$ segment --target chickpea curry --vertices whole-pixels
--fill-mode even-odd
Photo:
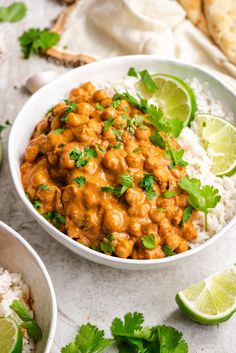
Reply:
[[[71,90],[69,98],[53,107],[36,127],[25,153],[24,160],[21,166],[21,177],[25,192],[37,211],[58,229],[74,240],[97,251],[123,258],[142,259],[155,259],[187,251],[190,243],[198,236],[193,223],[196,213],[188,203],[188,195],[179,185],[179,180],[186,175],[186,163],[182,158],[183,152],[173,136],[157,129],[161,121],[160,112],[153,105],[147,109],[145,100],[141,96],[139,101],[127,92],[123,94],[116,93],[112,98],[104,89],[96,90],[92,83],[88,82]],[[152,118],[156,118],[156,124],[152,122]]]

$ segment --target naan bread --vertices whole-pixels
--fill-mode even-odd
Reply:
[[[63,65],[69,67],[75,67],[79,66],[96,61],[93,57],[87,55],[81,54],[73,54],[66,50],[66,48],[62,51],[53,47],[53,48],[48,49],[46,52],[47,57],[51,60],[60,65]],[[66,25],[68,17],[73,10],[76,5],[76,4],[69,6],[64,10],[58,18],[55,24],[51,29],[51,31],[61,34],[63,31]]]
[[[195,25],[203,32],[209,36],[209,33],[205,16],[203,10],[203,0],[179,0],[180,4],[182,5],[186,12],[187,17],[192,21],[194,25]]]
[[[210,33],[218,45],[232,63],[236,65],[236,0],[204,0],[204,7],[207,20],[208,26]]]

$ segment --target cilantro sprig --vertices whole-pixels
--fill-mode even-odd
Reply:
[[[47,220],[53,223],[53,224],[56,228],[60,229],[62,225],[64,225],[66,223],[66,219],[65,218],[61,213],[54,211],[50,211],[41,215]]]
[[[117,187],[111,186],[105,186],[101,187],[101,191],[105,192],[109,192],[113,193],[117,196],[120,197],[126,192],[128,188],[133,187],[134,187],[134,182],[133,177],[125,173],[122,173],[120,177],[120,183]]]
[[[31,28],[30,28],[22,34],[19,38],[22,53],[24,58],[28,59],[32,53],[36,54],[40,54],[43,50],[47,49],[57,44],[60,38],[60,35],[56,33],[48,31],[47,29]]]
[[[189,194],[188,201],[191,206],[195,209],[200,211],[204,213],[205,217],[205,226],[206,232],[208,229],[207,216],[209,209],[213,208],[221,201],[221,196],[218,194],[219,190],[209,185],[201,186],[200,180],[195,178],[191,178],[187,176],[182,176],[179,182],[180,188],[185,191]]]
[[[140,187],[146,192],[148,199],[152,199],[157,196],[157,194],[155,190],[153,188],[153,186],[152,186],[155,180],[155,176],[153,174],[147,173],[146,172],[140,182]]]
[[[71,102],[67,99],[64,99],[65,104],[66,102],[67,107],[64,112],[60,119],[61,121],[66,123],[67,122],[68,114],[72,112],[76,112],[77,108],[77,104],[73,102]]]
[[[181,166],[185,167],[189,164],[181,157],[183,157],[184,151],[183,149],[177,150],[172,147],[169,142],[168,140],[167,142],[168,148],[166,152],[165,151],[165,156],[168,160],[170,157],[172,161],[170,162],[169,167],[171,169],[175,168],[177,166]]]
[[[22,301],[18,300],[14,300],[10,306],[10,307],[19,317],[23,322],[23,327],[27,330],[28,336],[34,340],[36,342],[40,341],[42,338],[42,332],[36,321],[34,319],[28,309]]]
[[[89,323],[81,326],[78,333],[73,341],[63,348],[61,349],[61,353],[100,353],[112,343],[114,342],[118,348],[120,353],[178,353],[188,353],[188,346],[186,342],[183,338],[183,334],[175,329],[175,328],[164,325],[152,326],[154,327],[143,326],[144,322],[144,317],[142,313],[137,312],[131,313],[130,312],[125,315],[123,320],[117,317],[112,321],[111,328],[112,339],[106,339],[104,336],[104,331],[99,329]]]
[[[131,67],[128,72],[128,76],[139,78],[140,78],[144,87],[145,87],[147,91],[151,93],[155,93],[156,92],[158,88],[155,82],[152,78],[149,72],[145,69],[141,71],[137,71],[134,67]]]

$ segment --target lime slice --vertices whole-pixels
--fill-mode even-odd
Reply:
[[[193,320],[202,324],[216,324],[228,320],[236,310],[236,267],[234,267],[207,278],[197,284],[177,293],[176,297],[176,301],[181,311],[188,317]]]
[[[17,323],[12,319],[8,317],[6,318],[1,318],[0,321],[0,352],[3,353],[21,353],[23,344],[22,341],[22,337],[21,330]]]
[[[213,163],[211,169],[214,174],[218,176],[233,175],[236,171],[236,127],[232,124],[223,118],[207,114],[198,114],[196,117],[196,121],[198,124],[197,133],[205,149],[214,153],[208,153]]]
[[[177,77],[166,74],[156,74],[151,76],[155,82],[158,88],[154,95],[149,93],[145,88],[140,80],[137,86],[143,96],[148,99],[152,98],[156,99],[158,106],[162,109],[164,113],[167,118],[178,118],[184,121],[184,126],[189,125],[194,118],[197,107],[196,99],[193,90],[184,81]]]

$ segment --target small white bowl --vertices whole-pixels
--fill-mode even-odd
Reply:
[[[7,225],[0,221],[0,266],[5,268],[11,272],[16,272],[22,274],[22,278],[29,286],[33,303],[33,307],[37,321],[42,330],[43,336],[41,341],[37,343],[36,353],[49,353],[55,334],[57,318],[57,307],[55,294],[51,280],[47,271],[41,259],[30,245],[15,231]]]
[[[161,268],[168,265],[174,265],[178,262],[188,258],[202,251],[222,237],[236,222],[236,217],[229,222],[222,230],[204,243],[195,248],[183,253],[174,256],[161,259],[149,260],[141,260],[123,259],[102,254],[74,241],[54,227],[41,216],[39,215],[25,195],[20,178],[20,164],[32,133],[36,124],[41,120],[47,110],[59,101],[68,96],[69,90],[86,81],[92,81],[96,86],[124,77],[127,73],[129,68],[134,67],[139,70],[147,69],[152,73],[168,73],[182,78],[183,79],[196,77],[202,83],[208,82],[210,88],[214,97],[221,100],[223,108],[227,111],[236,111],[236,97],[233,91],[226,85],[220,82],[218,78],[209,72],[195,65],[191,65],[178,60],[170,60],[152,55],[134,55],[113,58],[89,64],[70,71],[42,88],[33,95],[23,107],[16,118],[11,130],[8,151],[11,174],[18,193],[24,204],[39,224],[58,241],[76,253],[92,261],[109,266],[117,268],[126,269],[143,270],[157,268]]]

